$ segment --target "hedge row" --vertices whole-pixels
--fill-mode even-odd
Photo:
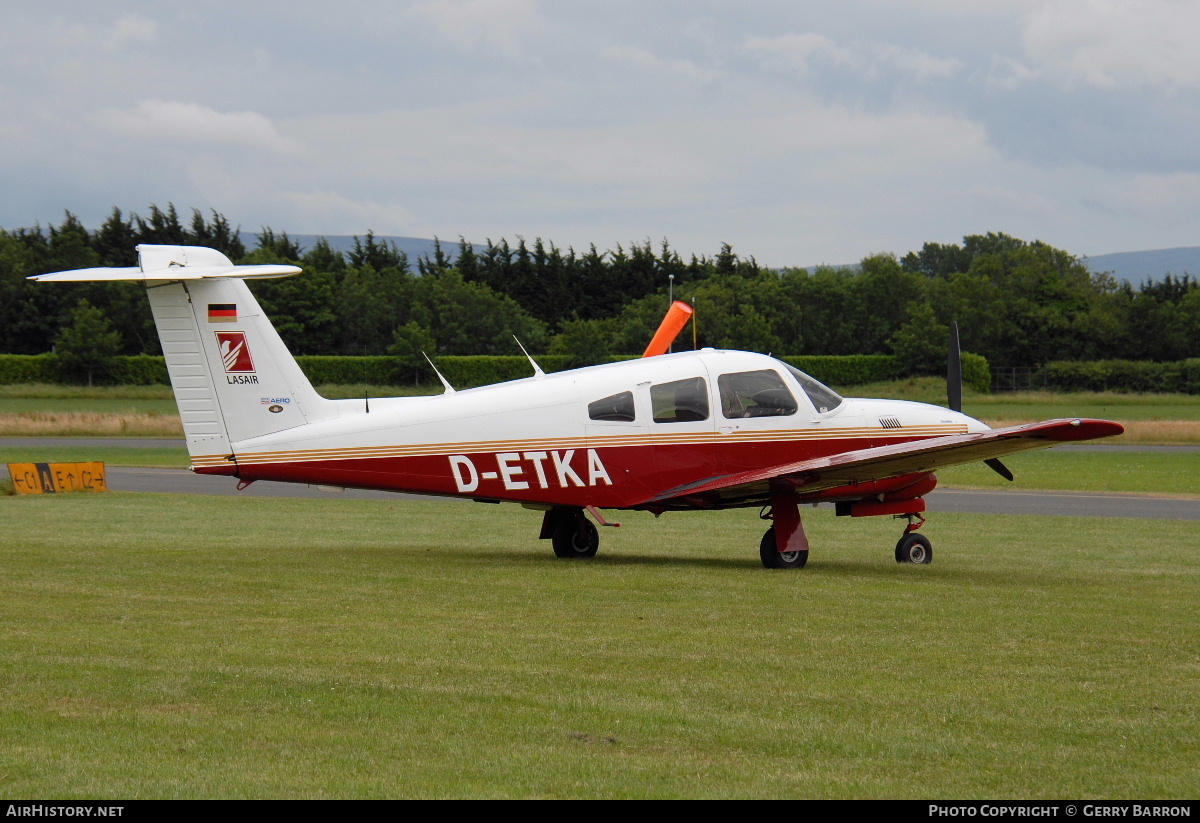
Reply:
[[[1083,391],[1170,392],[1200,394],[1200,358],[1168,363],[1116,360],[1078,362],[1060,361],[1047,364],[1037,375],[1041,383],[1052,389]],[[896,379],[905,375],[901,362],[891,355],[856,355],[852,356],[793,356],[780,359],[832,386],[851,386]],[[393,357],[301,356],[296,359],[314,384],[346,384],[395,385],[400,368]],[[532,369],[524,356],[445,356],[437,359],[438,368],[453,386],[464,387],[483,385],[531,376]],[[0,384],[63,383],[57,359],[53,354],[31,355],[0,354]],[[126,385],[169,384],[162,356],[137,355],[116,357],[113,368],[104,382]],[[987,360],[979,355],[963,353],[964,383],[985,392],[991,383]],[[561,371],[568,366],[569,356],[541,355],[536,359],[546,372]],[[614,355],[612,362],[630,358]]]
[[[1200,395],[1200,357],[1182,361],[1159,363],[1148,361],[1111,360],[1082,362],[1058,361],[1049,363],[1036,375],[1048,388],[1080,391],[1157,392],[1177,392]]]
[[[54,384],[60,381],[57,357],[51,354],[31,355],[6,354],[0,356],[0,385],[19,384]]]
[[[0,354],[0,385],[41,383],[45,384],[70,383],[61,372],[58,358],[53,354],[30,355]],[[114,358],[111,368],[97,378],[99,383],[122,385],[139,385],[170,384],[163,356],[144,355],[118,356]]]
[[[297,361],[313,384],[372,385],[394,385],[406,382],[396,358],[384,356],[298,356]],[[904,375],[902,364],[891,355],[856,355],[852,356],[794,356],[781,359],[824,382],[836,386],[851,386],[896,379]],[[490,384],[531,376],[532,368],[524,356],[444,356],[437,359],[437,367],[453,386],[463,388]],[[58,383],[67,382],[59,370],[57,358],[51,354],[37,355],[0,355],[0,384]],[[169,384],[168,376],[162,356],[138,355],[116,357],[111,373],[103,377],[102,382],[123,385]],[[963,354],[964,381],[971,386],[985,392],[991,381],[986,360],[980,355]],[[536,359],[546,372],[562,371],[569,366],[571,357],[564,355],[540,355]],[[633,356],[611,356],[612,362],[629,359]]]
[[[404,381],[399,377],[401,369],[395,357],[383,356],[296,356],[297,362],[314,385],[329,384],[395,385]],[[445,356],[437,359],[437,367],[455,387],[471,387],[531,376],[534,372],[525,356]],[[0,354],[0,385],[41,383],[48,384],[71,382],[61,373],[57,357],[52,354],[30,355]],[[97,378],[98,382],[121,385],[169,385],[168,373],[162,355],[115,356],[112,368]],[[560,371],[568,366],[570,357],[561,355],[542,355],[535,358],[546,372]]]

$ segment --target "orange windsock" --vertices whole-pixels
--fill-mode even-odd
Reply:
[[[643,358],[659,355],[667,352],[672,343],[693,315],[693,308],[683,301],[675,301],[668,311],[653,338],[642,356]]]

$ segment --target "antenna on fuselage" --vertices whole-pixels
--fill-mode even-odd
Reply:
[[[440,372],[425,352],[421,352],[441,382],[445,389],[444,394],[452,394],[456,391]]]
[[[513,334],[514,339],[533,367],[535,371],[535,377],[545,377],[545,373],[529,354],[518,338]]]

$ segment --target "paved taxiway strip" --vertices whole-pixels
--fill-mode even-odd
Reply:
[[[967,490],[940,488],[928,497],[929,511],[936,512],[1053,515],[1200,520],[1200,499],[1152,495],[1070,492]],[[155,492],[323,499],[363,499],[390,500],[427,497],[361,490],[348,490],[341,494],[322,492],[311,486],[259,481],[239,493],[232,478],[196,475],[186,470],[154,468],[111,467],[107,468],[110,488],[117,491]],[[183,448],[183,440],[156,438],[24,438],[0,437],[0,448],[57,448],[71,446],[139,448]],[[1200,452],[1200,446],[1174,446],[1065,444],[1057,450],[1129,452]]]
[[[1200,520],[1200,499],[1163,496],[1102,493],[968,490],[938,489],[928,497],[929,511],[937,512],[1139,518],[1150,519]],[[435,498],[385,492],[349,489],[341,493],[322,492],[311,486],[264,481],[258,481],[239,492],[234,478],[198,475],[177,469],[108,467],[109,489],[116,491],[176,493],[228,496],[387,500],[408,499],[441,499],[458,502],[456,498]]]
[[[1194,498],[1095,492],[1006,491],[939,489],[926,498],[930,512],[945,512],[1032,515],[1044,515],[1189,520],[1200,521],[1200,499]]]

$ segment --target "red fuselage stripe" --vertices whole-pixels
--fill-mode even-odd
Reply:
[[[575,506],[592,505],[605,508],[621,508],[639,504],[666,488],[678,488],[762,466],[814,459],[847,451],[908,441],[915,438],[881,436],[877,437],[776,442],[743,442],[613,446],[521,449],[430,454],[345,457],[331,459],[242,462],[217,466],[195,466],[198,473],[235,474],[242,480],[265,480]],[[915,481],[911,476],[901,482],[883,481],[849,491],[851,497],[890,492]],[[838,499],[838,489],[813,494],[813,499]]]

